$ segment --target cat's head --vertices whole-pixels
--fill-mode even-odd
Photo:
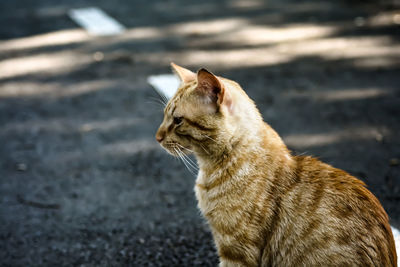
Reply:
[[[166,106],[164,112],[164,119],[157,132],[156,139],[170,154],[174,155],[195,153],[205,155],[216,155],[230,145],[238,134],[237,131],[244,116],[249,113],[246,109],[246,105],[249,105],[250,109],[255,109],[254,104],[240,88],[238,84],[230,80],[218,77],[205,69],[201,69],[196,73],[172,63],[172,67],[181,80],[181,84],[176,93],[169,101]],[[240,97],[240,106],[237,102]]]

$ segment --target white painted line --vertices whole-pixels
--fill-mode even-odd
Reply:
[[[89,34],[94,35],[102,36],[107,35],[114,35],[122,33],[126,28],[117,21],[111,17],[107,15],[104,11],[99,8],[95,7],[89,7],[87,8],[75,9],[69,10],[68,14],[72,20],[74,20],[77,24],[86,29]]]
[[[400,231],[394,227],[392,226],[391,225],[393,235],[395,240],[397,256],[398,259],[397,266],[400,267]]]
[[[164,96],[168,99],[172,98],[177,90],[180,84],[180,82],[179,78],[174,75],[170,74],[161,74],[163,75],[158,75],[150,76],[147,78],[147,82],[154,87],[155,90],[160,94]]]

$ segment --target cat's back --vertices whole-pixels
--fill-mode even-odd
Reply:
[[[294,174],[295,185],[288,187],[287,191],[283,193],[281,204],[281,218],[285,218],[278,225],[272,240],[270,251],[279,251],[279,254],[272,255],[267,252],[262,265],[292,266],[396,266],[397,261],[394,243],[387,215],[376,197],[366,188],[364,183],[344,171],[337,169],[314,158],[306,156],[295,157],[297,164]]]

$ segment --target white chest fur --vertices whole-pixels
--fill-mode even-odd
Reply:
[[[207,212],[210,208],[209,198],[209,194],[205,188],[204,187],[207,177],[204,177],[204,172],[200,170],[197,177],[196,182],[195,189],[194,187],[196,197],[198,202],[198,207],[204,216]]]
[[[228,174],[222,169],[217,170],[209,176],[206,176],[204,171],[200,170],[196,179],[195,194],[198,201],[198,206],[203,215],[207,217],[209,213],[217,208],[223,208],[225,205],[227,209],[233,204],[232,201],[237,198],[239,199],[242,197],[234,196],[237,194],[237,190],[233,190],[241,187],[246,185],[246,179],[250,172],[248,163],[244,163],[241,167],[234,172],[230,172],[230,177],[226,179]],[[221,179],[225,181],[220,183],[217,181]],[[216,186],[211,186],[214,184],[219,184]]]

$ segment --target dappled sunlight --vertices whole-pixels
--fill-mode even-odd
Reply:
[[[237,49],[225,50],[222,54],[220,50],[214,51],[204,51],[200,50],[188,51],[179,54],[175,53],[167,54],[166,62],[170,61],[173,58],[180,58],[180,61],[185,62],[189,65],[200,65],[209,66],[215,68],[249,67],[252,66],[269,66],[289,62],[292,58],[291,56],[277,53],[271,53],[271,49],[266,49],[259,48],[255,49]],[[157,60],[156,55],[150,55],[149,60]]]
[[[317,24],[312,22],[302,23],[288,23],[277,26],[270,25],[266,22],[262,24],[253,24],[249,18],[231,16],[222,18],[168,24],[164,26],[152,27],[148,26],[131,28],[121,35],[110,37],[91,37],[81,29],[66,30],[6,41],[0,44],[0,52],[26,50],[44,47],[72,44],[82,44],[78,47],[59,52],[25,55],[18,57],[6,59],[0,62],[0,79],[17,77],[39,73],[47,73],[56,74],[76,70],[96,61],[93,57],[94,52],[110,46],[124,43],[149,42],[161,42],[175,38],[181,39],[182,45],[181,49],[170,51],[164,49],[151,51],[139,51],[132,53],[137,64],[167,65],[171,61],[183,62],[188,65],[228,68],[268,66],[286,63],[301,57],[317,56],[327,60],[350,59],[355,67],[368,68],[391,66],[398,64],[400,55],[400,45],[392,42],[390,37],[385,35],[340,37],[340,31],[350,29],[355,26],[351,23]],[[383,13],[366,20],[367,25],[378,26],[393,24],[397,21],[395,13]],[[262,4],[258,1],[245,2],[236,0],[233,5],[241,6]],[[273,18],[277,14],[265,14],[258,17],[267,18]],[[310,7],[299,5],[306,10]],[[317,5],[313,8],[325,8]]]
[[[8,82],[0,87],[0,98],[14,97],[33,96],[39,96],[53,92],[60,89],[60,84],[55,82],[49,82],[44,84],[36,82]]]
[[[145,118],[138,118],[132,117],[134,118],[113,118],[108,120],[94,121],[86,122],[79,127],[79,131],[85,133],[83,132],[102,131],[109,131],[113,129],[118,129],[122,127],[122,128],[131,127],[135,125],[140,125],[140,124],[145,122]]]
[[[124,41],[129,41],[152,40],[156,41],[161,39],[165,39],[175,37],[182,37],[194,35],[195,36],[205,36],[221,34],[225,32],[234,31],[247,25],[247,20],[238,18],[226,18],[224,19],[218,19],[194,22],[177,23],[165,26],[157,27],[137,27],[128,29],[122,34],[113,38],[105,38],[96,41],[105,44],[112,44]]]
[[[338,141],[342,138],[335,133],[333,134],[325,133],[327,134],[297,134],[293,135],[283,136],[283,139],[286,144],[291,147],[300,148],[302,149],[315,146],[320,146],[329,145]]]
[[[393,91],[387,89],[377,88],[360,88],[338,89],[330,90],[328,88],[324,90],[312,91],[304,91],[300,92],[294,91],[289,92],[286,96],[290,98],[304,98],[313,99],[317,101],[339,101],[358,100],[372,98],[382,97],[390,95]]]
[[[397,61],[393,61],[393,56],[400,56],[400,45],[388,45],[388,37],[365,38],[361,37],[353,37],[351,38],[329,38],[305,40],[299,40],[295,42],[284,42],[271,46],[251,48],[226,49],[222,51],[219,49],[215,50],[211,49],[206,50],[198,49],[187,50],[176,52],[154,52],[141,54],[136,57],[139,61],[156,64],[159,63],[167,64],[175,59],[178,59],[188,65],[204,65],[212,67],[224,68],[258,66],[268,66],[285,63],[300,57],[317,56],[329,60],[348,59],[361,66],[367,68],[368,64],[363,64],[365,58],[376,57],[386,57],[390,60],[379,62],[387,64],[396,64]],[[382,65],[382,67],[387,66],[391,65]]]
[[[109,134],[115,131],[121,131],[121,129],[128,129],[144,123],[145,119],[134,117],[112,117],[108,119],[95,120],[82,117],[55,117],[57,118],[38,119],[28,120],[30,121],[8,123],[2,126],[2,134],[11,134],[27,132],[35,136],[39,134],[50,133],[51,135],[58,134],[66,134],[78,136],[80,139],[84,138],[86,134],[96,134],[100,133],[105,134]],[[114,144],[111,144],[105,146],[105,151],[111,151]],[[115,147],[120,150],[122,146],[119,142]],[[88,146],[94,149],[97,149],[97,147]]]
[[[313,4],[290,4],[296,10],[289,10],[279,14],[273,13],[258,14],[253,18],[237,15],[193,21],[186,21],[156,26],[144,26],[131,28],[120,35],[109,37],[91,37],[82,29],[63,30],[0,42],[0,52],[21,52],[20,57],[8,58],[0,62],[0,79],[9,79],[0,89],[0,98],[27,97],[52,97],[59,98],[76,96],[118,86],[112,79],[101,79],[77,83],[60,84],[55,82],[13,81],[11,79],[28,75],[45,74],[56,75],[90,67],[94,62],[111,60],[113,52],[101,52],[109,47],[124,44],[135,45],[148,42],[161,43],[174,39],[180,40],[181,44],[176,49],[132,50],[135,65],[167,66],[172,61],[179,61],[188,66],[206,66],[217,70],[253,67],[263,67],[287,64],[301,58],[313,57],[332,62],[346,59],[352,66],[362,69],[397,66],[400,58],[400,45],[392,41],[391,37],[384,34],[369,36],[340,36],[341,32],[354,29],[353,21],[319,24],[312,21],[277,23],[268,23],[269,20],[275,22],[283,20],[285,15],[298,11],[306,12],[329,9],[330,4]],[[374,88],[353,88],[318,91],[290,92],[287,97],[308,98],[318,101],[342,101],[374,98],[390,95],[392,91]],[[288,140],[295,145],[316,145],[332,143],[343,137],[345,133],[331,133],[310,135],[288,136]],[[381,27],[400,23],[397,13],[388,11],[366,18],[363,24],[372,27]],[[129,122],[111,120],[104,122],[88,122],[78,127],[78,131],[85,132],[110,129]],[[236,10],[255,10],[267,4],[263,1],[257,0],[248,1],[237,0],[230,2],[229,7]],[[78,44],[79,46],[56,52],[35,53],[35,49],[65,45]],[[156,9],[168,8],[162,3],[158,3]],[[204,4],[201,8],[207,9],[213,7]],[[125,145],[115,145],[118,151]],[[103,148],[108,151],[112,148]],[[374,138],[369,136],[361,138]]]
[[[118,36],[117,36],[111,40],[107,39],[103,39],[103,43],[105,41],[113,43],[115,43],[126,40],[147,40],[165,38],[166,34],[162,31],[161,30],[156,28],[157,27],[135,27],[137,28],[128,29],[122,34]]]
[[[390,52],[385,56],[377,56],[373,57],[373,56],[369,57],[359,58],[354,59],[353,64],[356,67],[362,69],[386,68],[394,67],[400,65],[400,55],[396,53],[395,55],[391,56],[391,52]]]
[[[288,146],[293,147],[297,149],[303,149],[318,146],[326,146],[344,142],[357,140],[360,141],[382,141],[382,135],[380,127],[369,126],[363,127],[349,127],[345,129],[324,133],[297,134],[285,135],[282,137],[285,142]]]
[[[237,29],[226,34],[219,35],[214,37],[203,38],[202,40],[198,40],[188,43],[194,46],[199,45],[204,45],[208,43],[215,44],[213,43],[218,43],[237,46],[241,45],[244,46],[251,46],[268,45],[285,42],[291,42],[310,39],[313,38],[320,38],[328,36],[335,32],[336,28],[332,26],[322,26],[305,24],[301,25],[294,24],[292,25],[283,27],[253,26],[249,25],[245,27]]]
[[[130,141],[124,141],[108,144],[103,145],[97,152],[103,155],[131,155],[137,153],[141,151],[153,150],[154,149],[160,149],[161,151],[160,145],[152,139],[146,138],[148,139],[142,139]]]
[[[116,86],[116,82],[111,80],[107,80],[97,79],[98,80],[82,82],[77,84],[76,83],[62,86],[62,90],[58,91],[55,95],[55,97],[67,97],[76,96],[93,92],[103,90],[111,90],[115,88]]]
[[[178,23],[161,27],[137,27],[128,29],[122,34],[113,38],[105,38],[96,41],[105,44],[117,43],[122,41],[149,40],[156,40],[174,37],[193,35],[208,35],[219,34],[227,31],[231,31],[243,26],[246,25],[246,20],[237,18],[231,18],[227,19],[221,19],[202,21],[196,22]]]
[[[375,15],[370,17],[365,23],[369,26],[376,27],[389,26],[394,24],[395,25],[400,25],[400,14],[397,10],[393,10],[391,11],[387,11],[381,12]]]
[[[192,35],[205,37],[194,41],[193,45],[197,44],[230,43],[246,45],[263,45],[292,41],[326,37],[333,34],[342,29],[350,28],[354,25],[348,23],[324,24],[319,25],[313,22],[307,23],[286,23],[279,26],[269,26],[268,21],[261,25],[252,25],[251,20],[239,16],[223,18],[202,20],[200,21],[176,23],[163,26],[153,27],[145,26],[132,28],[120,35],[109,37],[96,37],[90,36],[84,29],[70,29],[64,30],[4,41],[0,43],[0,52],[17,50],[38,48],[42,47],[64,45],[94,41],[105,45],[119,42],[125,40],[142,40],[166,38]],[[365,20],[365,25],[373,27],[385,26],[395,24],[400,24],[400,15],[393,11],[389,12],[382,12]],[[247,1],[237,0],[230,3],[231,6],[239,8],[254,7],[258,7],[266,4],[262,1],[257,0],[251,1]],[[326,4],[321,5],[315,3],[311,4],[290,4],[297,11],[301,10],[306,11],[316,9],[326,9],[330,6]],[[267,15],[259,15],[255,18],[275,18],[276,14],[269,14]],[[319,45],[314,45],[317,50]]]
[[[87,93],[106,89],[107,88],[115,88],[115,82],[109,80],[105,80],[99,79],[99,80],[68,84],[61,84],[57,82],[45,82],[47,83],[39,82],[14,82],[12,81],[4,84],[0,89],[0,98],[15,97],[22,97],[20,96],[29,97],[59,97],[74,96]]]
[[[265,6],[265,1],[261,0],[233,0],[229,2],[230,6],[234,8],[247,9],[256,9]]]
[[[248,21],[244,19],[236,18],[229,18],[225,19],[221,19],[193,22],[182,23],[174,25],[167,27],[167,32],[172,33],[178,35],[211,35],[220,34],[226,32],[234,32],[244,27],[248,27]]]
[[[47,53],[40,54],[38,55],[28,56],[17,58],[7,59],[0,62],[0,79],[5,78],[11,78],[26,75],[40,73],[49,73],[53,74],[62,73],[69,70],[89,64],[93,60],[91,56],[87,54],[83,53],[78,53],[67,51],[69,52]]]
[[[347,59],[353,60],[353,64],[360,67],[391,66],[399,62],[392,56],[400,56],[400,45],[393,44],[388,36],[375,36],[366,38],[362,36],[348,37],[332,37],[343,29],[347,29],[349,25],[340,26],[308,24],[290,24],[282,27],[256,26],[251,25],[242,19],[235,18],[176,24],[157,29],[149,27],[128,30],[127,33],[118,38],[119,40],[130,41],[153,38],[157,39],[184,36],[196,36],[185,40],[185,49],[176,52],[160,51],[154,51],[147,53],[139,53],[135,58],[140,62],[169,64],[170,61],[178,60],[188,65],[206,65],[212,67],[216,66],[220,68],[228,67],[269,66],[288,62],[299,57],[312,56],[317,56],[328,60]],[[226,49],[214,48],[215,45],[219,46],[224,45]],[[118,42],[118,39],[104,41]]]
[[[324,40],[306,41],[302,47],[301,45],[293,47],[293,51],[303,55],[319,55],[327,59],[343,59],[356,58],[380,56],[387,56],[400,55],[400,45],[389,44],[389,37],[376,37],[372,38],[354,37],[349,37],[345,38],[328,38]]]
[[[30,49],[51,46],[67,45],[71,44],[80,43],[91,40],[93,38],[88,35],[86,31],[82,29],[73,29],[71,30],[60,30],[60,31],[43,34],[15,39],[0,42],[0,52],[14,51],[17,50]]]

